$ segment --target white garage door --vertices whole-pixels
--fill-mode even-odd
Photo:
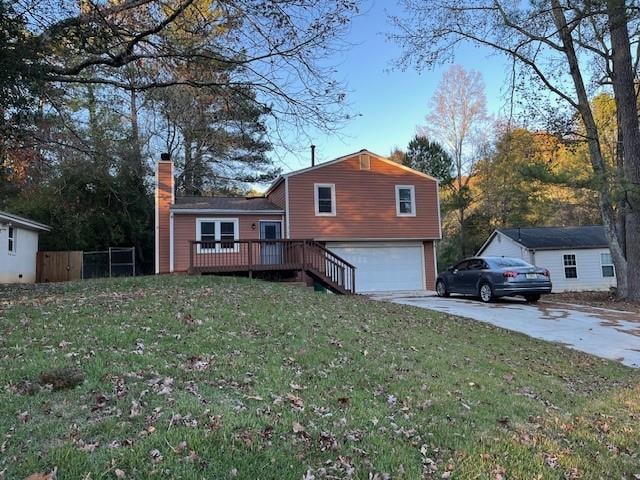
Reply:
[[[405,243],[385,243],[363,242],[341,243],[327,243],[327,248],[346,260],[356,267],[356,292],[394,291],[405,290],[424,290],[424,263],[422,243],[417,242]]]

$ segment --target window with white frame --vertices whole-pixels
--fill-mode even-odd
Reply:
[[[396,208],[398,216],[416,216],[415,195],[415,189],[413,185],[396,185]]]
[[[8,230],[8,252],[11,253],[15,253],[16,251],[16,231],[14,227],[9,225]]]
[[[600,253],[601,260],[601,264],[602,276],[606,278],[610,278],[615,277],[615,271],[611,255],[610,253]]]
[[[200,242],[197,248],[197,253],[220,253],[235,252],[239,251],[238,244],[233,241],[238,240],[239,230],[238,219],[218,219],[200,218],[196,220],[196,240]]]
[[[577,278],[577,267],[576,258],[575,254],[563,254],[563,260],[565,275],[565,279],[573,279]]]
[[[314,191],[315,189],[315,212],[316,216],[334,216],[336,213],[335,188],[335,184],[315,184]]]

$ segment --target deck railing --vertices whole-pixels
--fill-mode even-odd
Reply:
[[[256,271],[291,270],[303,271],[330,285],[331,283],[347,292],[355,293],[355,267],[318,243],[311,240],[297,240],[281,239],[279,240],[235,240],[191,241],[189,271],[193,273],[240,272],[249,272],[249,276]]]

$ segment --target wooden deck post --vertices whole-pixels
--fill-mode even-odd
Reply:
[[[253,278],[253,272],[252,265],[253,267],[252,257],[253,241],[249,239],[248,246],[248,274],[249,278]]]

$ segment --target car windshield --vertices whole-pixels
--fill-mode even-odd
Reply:
[[[514,258],[497,258],[489,260],[494,266],[499,268],[508,267],[530,267],[530,264],[520,259]]]

